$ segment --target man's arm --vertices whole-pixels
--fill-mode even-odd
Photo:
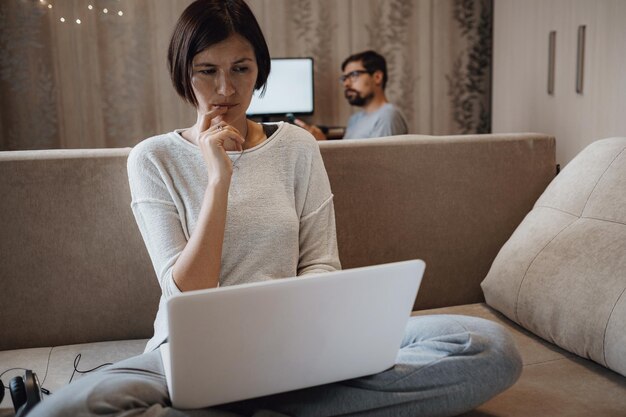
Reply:
[[[299,119],[295,119],[295,124],[302,128],[306,130],[314,136],[316,140],[327,140],[326,136],[318,126],[308,124],[303,121]]]

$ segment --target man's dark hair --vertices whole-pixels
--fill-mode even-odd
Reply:
[[[372,74],[376,71],[381,71],[383,74],[382,88],[385,89],[388,77],[387,74],[387,67],[385,58],[383,56],[372,50],[368,50],[363,52],[357,53],[350,56],[343,61],[341,68],[343,71],[347,65],[352,62],[361,62],[366,71]]]
[[[188,6],[183,12],[175,26],[170,42],[168,52],[168,67],[174,87],[179,95],[188,102],[197,107],[198,103],[191,85],[192,71],[192,63],[194,56],[209,47],[226,39],[233,34],[238,34],[244,37],[253,47],[258,67],[258,72],[255,88],[265,90],[266,82],[269,75],[271,63],[269,52],[265,39],[254,15],[246,3],[242,0],[197,0]]]

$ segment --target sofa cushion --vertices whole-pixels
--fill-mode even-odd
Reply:
[[[486,302],[526,329],[580,356],[591,359],[626,376],[626,138],[610,138],[593,143],[580,153],[547,188],[533,208],[500,251],[482,285]]]
[[[463,415],[463,417],[493,417],[498,416],[517,417],[540,416],[594,416],[622,416],[626,407],[626,378],[612,371],[557,347],[530,333],[483,303],[479,303],[414,312],[415,315],[439,314],[458,314],[479,317],[494,321],[506,327],[511,333],[519,349],[524,366],[521,377],[514,386],[475,409]]]

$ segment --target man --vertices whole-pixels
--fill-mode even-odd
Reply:
[[[344,94],[349,103],[354,106],[362,107],[363,110],[352,115],[348,121],[347,127],[343,139],[369,138],[404,134],[408,132],[407,123],[401,112],[392,104],[388,102],[384,92],[387,81],[387,70],[385,58],[376,52],[369,50],[348,57],[342,64],[342,75],[340,79],[345,89]],[[296,118],[295,123],[299,126],[309,131],[318,140],[327,140],[326,136],[318,126],[308,124]]]

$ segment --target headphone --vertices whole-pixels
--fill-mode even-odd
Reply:
[[[42,387],[37,376],[32,370],[17,367],[8,369],[0,373],[0,378],[9,371],[20,370],[24,370],[24,376],[16,376],[10,380],[8,388],[10,392],[15,411],[14,417],[25,417],[43,398],[43,394],[50,395],[50,391]],[[108,365],[112,365],[114,363],[105,363],[88,370],[79,370],[78,367],[82,354],[78,353],[74,360],[74,369],[69,381],[70,384],[76,373],[83,374],[89,373]],[[4,399],[5,387],[0,379],[0,403]],[[45,382],[46,376],[43,377]]]
[[[15,417],[24,417],[31,411],[34,406],[42,400],[42,391],[36,374],[31,370],[26,369],[23,377],[21,376],[17,376],[11,379],[9,383],[9,389],[15,410]],[[0,379],[0,402],[3,400],[5,387]]]

